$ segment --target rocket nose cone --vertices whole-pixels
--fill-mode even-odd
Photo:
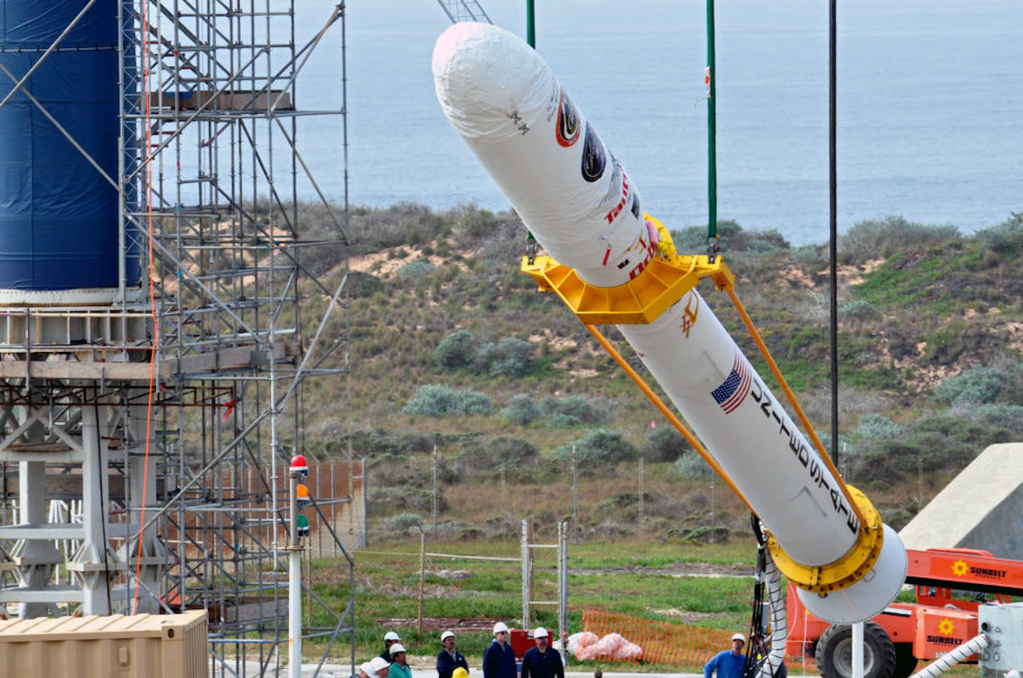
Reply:
[[[435,76],[441,75],[447,72],[449,66],[466,42],[479,39],[484,32],[487,25],[475,22],[458,22],[447,29],[437,38],[432,58],[432,69]]]
[[[463,22],[449,27],[437,40],[431,61],[437,97],[447,117],[463,136],[479,136],[497,121],[506,122],[509,111],[519,110],[520,104],[535,95],[537,85],[554,79],[546,65],[536,52],[517,36],[490,24]]]

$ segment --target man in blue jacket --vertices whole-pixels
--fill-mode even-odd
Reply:
[[[468,665],[465,657],[455,650],[455,634],[450,630],[444,632],[441,636],[441,641],[443,648],[437,656],[436,668],[438,673],[438,678],[452,678],[453,673],[456,668],[460,667],[468,671]]]
[[[523,657],[521,673],[521,678],[565,678],[563,665],[560,653],[551,649],[549,645],[548,631],[544,627],[539,627],[534,631],[535,647],[528,650]]]
[[[509,630],[506,624],[498,621],[493,628],[494,640],[485,651],[483,658],[483,670],[484,678],[516,678],[517,670],[514,652],[508,640]]]
[[[743,651],[745,640],[744,634],[737,633],[732,636],[732,649],[720,652],[707,663],[704,668],[704,678],[712,678],[716,669],[718,678],[741,678],[744,668],[745,658]]]

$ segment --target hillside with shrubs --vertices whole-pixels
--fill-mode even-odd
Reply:
[[[396,525],[430,521],[436,468],[440,530],[447,537],[473,539],[514,535],[516,519],[529,514],[548,527],[571,513],[571,465],[576,469],[580,534],[605,540],[642,531],[664,538],[690,538],[746,530],[742,504],[711,478],[709,469],[553,295],[538,293],[532,280],[518,271],[526,234],[517,216],[469,207],[443,212],[405,203],[385,209],[353,209],[346,234],[349,244],[309,248],[302,261],[332,289],[348,271],[347,319],[352,339],[351,378],[313,380],[305,391],[308,453],[322,459],[349,451],[368,460],[370,525],[380,535]],[[967,236],[953,226],[929,226],[890,216],[855,224],[839,240],[840,466],[849,481],[868,491],[888,522],[899,528],[988,444],[1023,440],[1023,214],[1012,214],[1003,222]],[[736,289],[825,444],[830,446],[828,247],[823,245],[792,246],[779,231],[758,231],[724,220],[718,226],[725,258],[737,276]],[[708,286],[700,291],[769,384],[780,394],[727,297]],[[307,239],[336,239],[331,220],[313,206],[300,211]],[[678,251],[700,253],[706,248],[705,226],[674,231]],[[643,368],[615,329],[604,329],[635,368]],[[306,289],[311,319],[328,301],[319,290]],[[353,409],[343,408],[350,387]],[[328,330],[340,332],[344,318]]]

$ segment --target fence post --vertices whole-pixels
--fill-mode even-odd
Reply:
[[[715,530],[714,526],[715,518],[715,486],[716,474],[712,473],[711,477],[710,492],[710,528],[709,543],[715,543]]]
[[[420,527],[420,575],[418,595],[418,625],[417,625],[419,637],[422,638],[423,628],[423,605],[424,591],[425,573],[426,545],[425,532]]]
[[[501,495],[502,507],[506,515],[509,513],[508,506],[508,501],[506,479],[506,462],[502,461],[500,467],[500,475]]]
[[[638,508],[638,529],[641,534],[643,532],[644,512],[645,507],[644,502],[644,495],[645,491],[644,486],[644,462],[643,457],[639,459],[638,475],[639,485]]]
[[[438,453],[436,443],[433,448],[432,471],[432,522],[434,534],[436,535],[438,519]]]
[[[528,630],[530,618],[530,599],[529,594],[530,588],[529,584],[530,576],[530,556],[529,543],[530,539],[529,520],[525,518],[522,522],[520,547],[521,559],[521,582],[522,604],[522,612],[523,628]]]
[[[568,572],[568,531],[566,523],[562,520],[559,524],[558,537],[558,612],[559,636],[561,641],[562,655],[563,662],[567,662],[567,638],[568,634],[567,623],[567,604],[568,596],[567,592]]]
[[[572,538],[573,542],[577,541],[578,531],[578,488],[577,465],[576,445],[574,443],[572,447],[571,466],[572,500]]]

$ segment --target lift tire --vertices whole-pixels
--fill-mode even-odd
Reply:
[[[913,655],[913,647],[912,643],[895,643],[896,660],[894,671],[892,678],[909,678],[915,671],[919,659]]]
[[[821,636],[816,646],[816,660],[818,669],[822,678],[852,678],[852,630],[850,625],[832,625]],[[864,623],[864,678],[893,678],[896,667],[896,653],[895,646],[885,630],[874,622],[868,621]]]

